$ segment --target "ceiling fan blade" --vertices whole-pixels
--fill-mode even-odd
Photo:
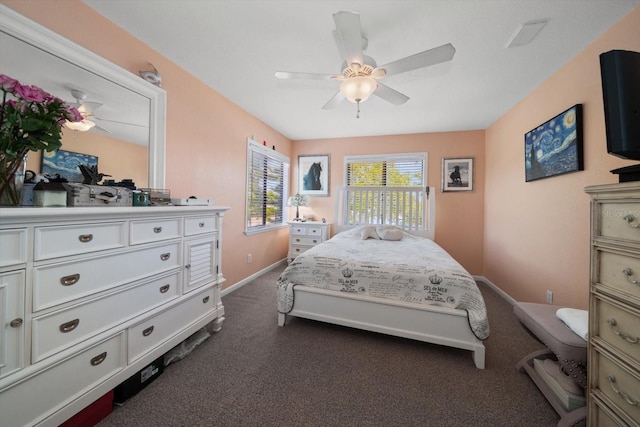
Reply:
[[[280,71],[275,72],[275,77],[279,79],[300,79],[323,80],[330,80],[337,76],[329,74],[312,73],[292,72]]]
[[[321,108],[325,110],[335,108],[338,104],[346,98],[346,96],[340,91],[339,91]]]
[[[386,71],[386,76],[390,75],[397,74],[433,65],[444,62],[450,61],[453,57],[455,53],[455,49],[452,44],[449,43],[444,45],[428,50],[379,66],[376,70],[383,69]]]
[[[378,82],[376,89],[373,94],[395,105],[400,105],[405,103],[411,98],[393,89]]]
[[[102,103],[94,102],[84,102],[78,107],[78,111],[82,113],[86,113],[91,114],[96,110],[103,105]]]
[[[356,63],[363,65],[364,63],[362,41],[362,34],[359,14],[346,11],[334,13],[333,17],[336,25],[337,37],[340,43],[339,50],[344,54],[347,66]]]

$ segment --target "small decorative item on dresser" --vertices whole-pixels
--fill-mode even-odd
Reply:
[[[19,193],[22,183],[19,176],[16,181],[16,173],[20,167],[24,167],[25,157],[29,151],[37,151],[42,150],[49,152],[61,147],[61,127],[67,121],[81,121],[82,117],[78,110],[69,106],[60,99],[35,86],[22,85],[19,81],[0,73],[0,89],[2,93],[2,103],[0,107],[0,204],[17,206],[20,202]]]

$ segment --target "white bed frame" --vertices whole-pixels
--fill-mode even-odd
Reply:
[[[401,301],[389,300],[297,285],[294,288],[294,307],[288,314],[278,313],[278,326],[285,326],[286,316],[294,316],[417,340],[472,351],[475,366],[480,369],[485,368],[485,348],[482,341],[475,337],[470,328],[466,311],[443,307],[413,304]],[[435,219],[435,200],[433,188],[428,193],[423,189],[401,188],[341,187],[338,191],[334,229],[338,233],[354,226],[381,222],[380,218],[386,218],[384,223],[397,225],[410,233],[433,239]],[[377,209],[367,209],[369,214],[357,218],[349,223],[348,198],[361,196],[375,192],[374,197],[394,197],[387,200],[403,200],[407,193],[417,191],[423,193],[424,207],[421,212],[394,212],[392,218]],[[361,200],[371,199],[366,197]]]

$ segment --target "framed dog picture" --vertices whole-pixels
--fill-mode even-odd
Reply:
[[[329,196],[329,155],[302,155],[298,157],[298,193],[302,195],[315,196]]]
[[[442,192],[450,192],[473,191],[474,167],[474,158],[470,157],[471,158],[442,158]]]

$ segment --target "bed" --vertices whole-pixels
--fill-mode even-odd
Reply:
[[[483,342],[490,334],[484,301],[475,281],[463,267],[432,240],[434,201],[423,188],[422,195],[407,195],[402,192],[421,190],[402,188],[340,188],[339,192],[334,237],[299,255],[283,272],[277,282],[278,308],[278,325],[285,326],[287,316],[299,317],[438,344],[472,351],[475,367],[485,369],[485,350]],[[372,204],[365,209],[354,205],[359,203]],[[397,203],[406,199],[412,203]],[[416,197],[421,200],[416,206]],[[358,212],[364,212],[364,218]]]

